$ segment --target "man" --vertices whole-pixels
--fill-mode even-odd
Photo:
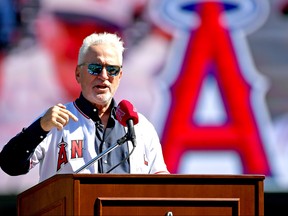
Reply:
[[[97,34],[95,33],[85,38],[79,52],[78,63],[75,72],[76,81],[81,85],[81,92],[80,96],[76,101],[65,104],[67,105],[58,104],[50,108],[38,119],[27,128],[24,128],[21,133],[11,139],[4,147],[0,155],[0,164],[2,169],[9,175],[19,175],[27,173],[31,168],[40,162],[40,182],[56,174],[65,173],[73,173],[81,167],[113,144],[117,142],[117,140],[125,135],[127,130],[116,120],[115,113],[116,102],[113,98],[117,90],[123,74],[122,68],[123,54],[124,49],[122,40],[115,34],[105,33]],[[123,160],[128,156],[132,149],[132,142],[127,142],[116,149],[82,171],[86,173],[149,173],[153,174],[160,173],[169,173],[167,169],[163,158],[162,151],[158,136],[153,126],[144,116],[139,113],[139,123],[135,126],[135,130],[137,142],[135,149],[128,160]]]

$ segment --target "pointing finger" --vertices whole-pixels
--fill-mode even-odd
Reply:
[[[70,118],[76,122],[78,121],[78,118],[72,113],[68,110],[67,110],[65,105],[64,107],[64,105],[59,103],[59,104],[56,105],[59,106],[63,112],[67,114],[69,117]]]
[[[76,123],[78,120],[78,119],[74,114],[69,111],[68,112],[67,114],[69,115],[70,119],[71,117]]]

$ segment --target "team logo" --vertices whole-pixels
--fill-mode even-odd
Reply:
[[[254,30],[263,23],[268,13],[268,6],[267,1],[257,0],[216,0],[212,1],[200,0],[167,0],[153,3],[152,8],[154,20],[161,25],[164,29],[174,33],[174,41],[169,60],[159,79],[166,84],[166,88],[162,88],[163,102],[167,108],[162,135],[163,152],[168,169],[173,173],[180,172],[180,164],[186,152],[215,152],[228,151],[236,153],[242,164],[240,170],[244,173],[258,173],[270,175],[271,171],[266,150],[267,140],[265,136],[270,124],[267,113],[264,98],[267,88],[263,78],[254,68],[249,58],[250,54],[246,44],[245,34]]]
[[[125,115],[125,112],[122,111],[119,106],[116,108],[116,115],[119,122],[120,120],[120,123]]]
[[[67,164],[68,162],[67,151],[68,145],[62,138],[62,143],[61,141],[58,145],[59,149],[58,155],[57,166],[57,171],[61,169],[61,167],[63,164]],[[71,159],[82,158],[83,158],[83,148],[84,150],[83,140],[72,140],[71,143],[71,150],[70,148],[71,154]]]
[[[57,171],[60,170],[60,169],[62,165],[63,164],[67,164],[68,162],[67,154],[66,150],[67,144],[62,138],[62,143],[61,141],[58,145],[59,149],[58,155],[57,170]]]

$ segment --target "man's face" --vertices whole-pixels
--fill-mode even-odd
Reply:
[[[94,46],[90,47],[87,53],[84,57],[83,65],[77,67],[76,73],[76,77],[77,81],[81,86],[82,92],[84,97],[92,103],[99,106],[104,106],[110,103],[111,100],[115,94],[120,82],[122,75],[122,68],[117,76],[109,76],[104,66],[102,72],[98,75],[91,75],[88,71],[88,64],[92,63],[96,64],[107,65],[113,65],[120,66],[123,64],[119,58],[119,54],[114,46],[107,44],[99,44]]]

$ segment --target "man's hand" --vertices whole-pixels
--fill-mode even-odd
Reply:
[[[54,127],[56,127],[58,130],[62,130],[64,126],[68,124],[70,118],[74,120],[74,121],[78,121],[78,118],[74,115],[68,110],[66,108],[64,105],[59,103],[59,104],[56,105],[48,109],[48,110],[41,119],[40,122],[40,124],[43,130],[45,131],[49,131]]]

